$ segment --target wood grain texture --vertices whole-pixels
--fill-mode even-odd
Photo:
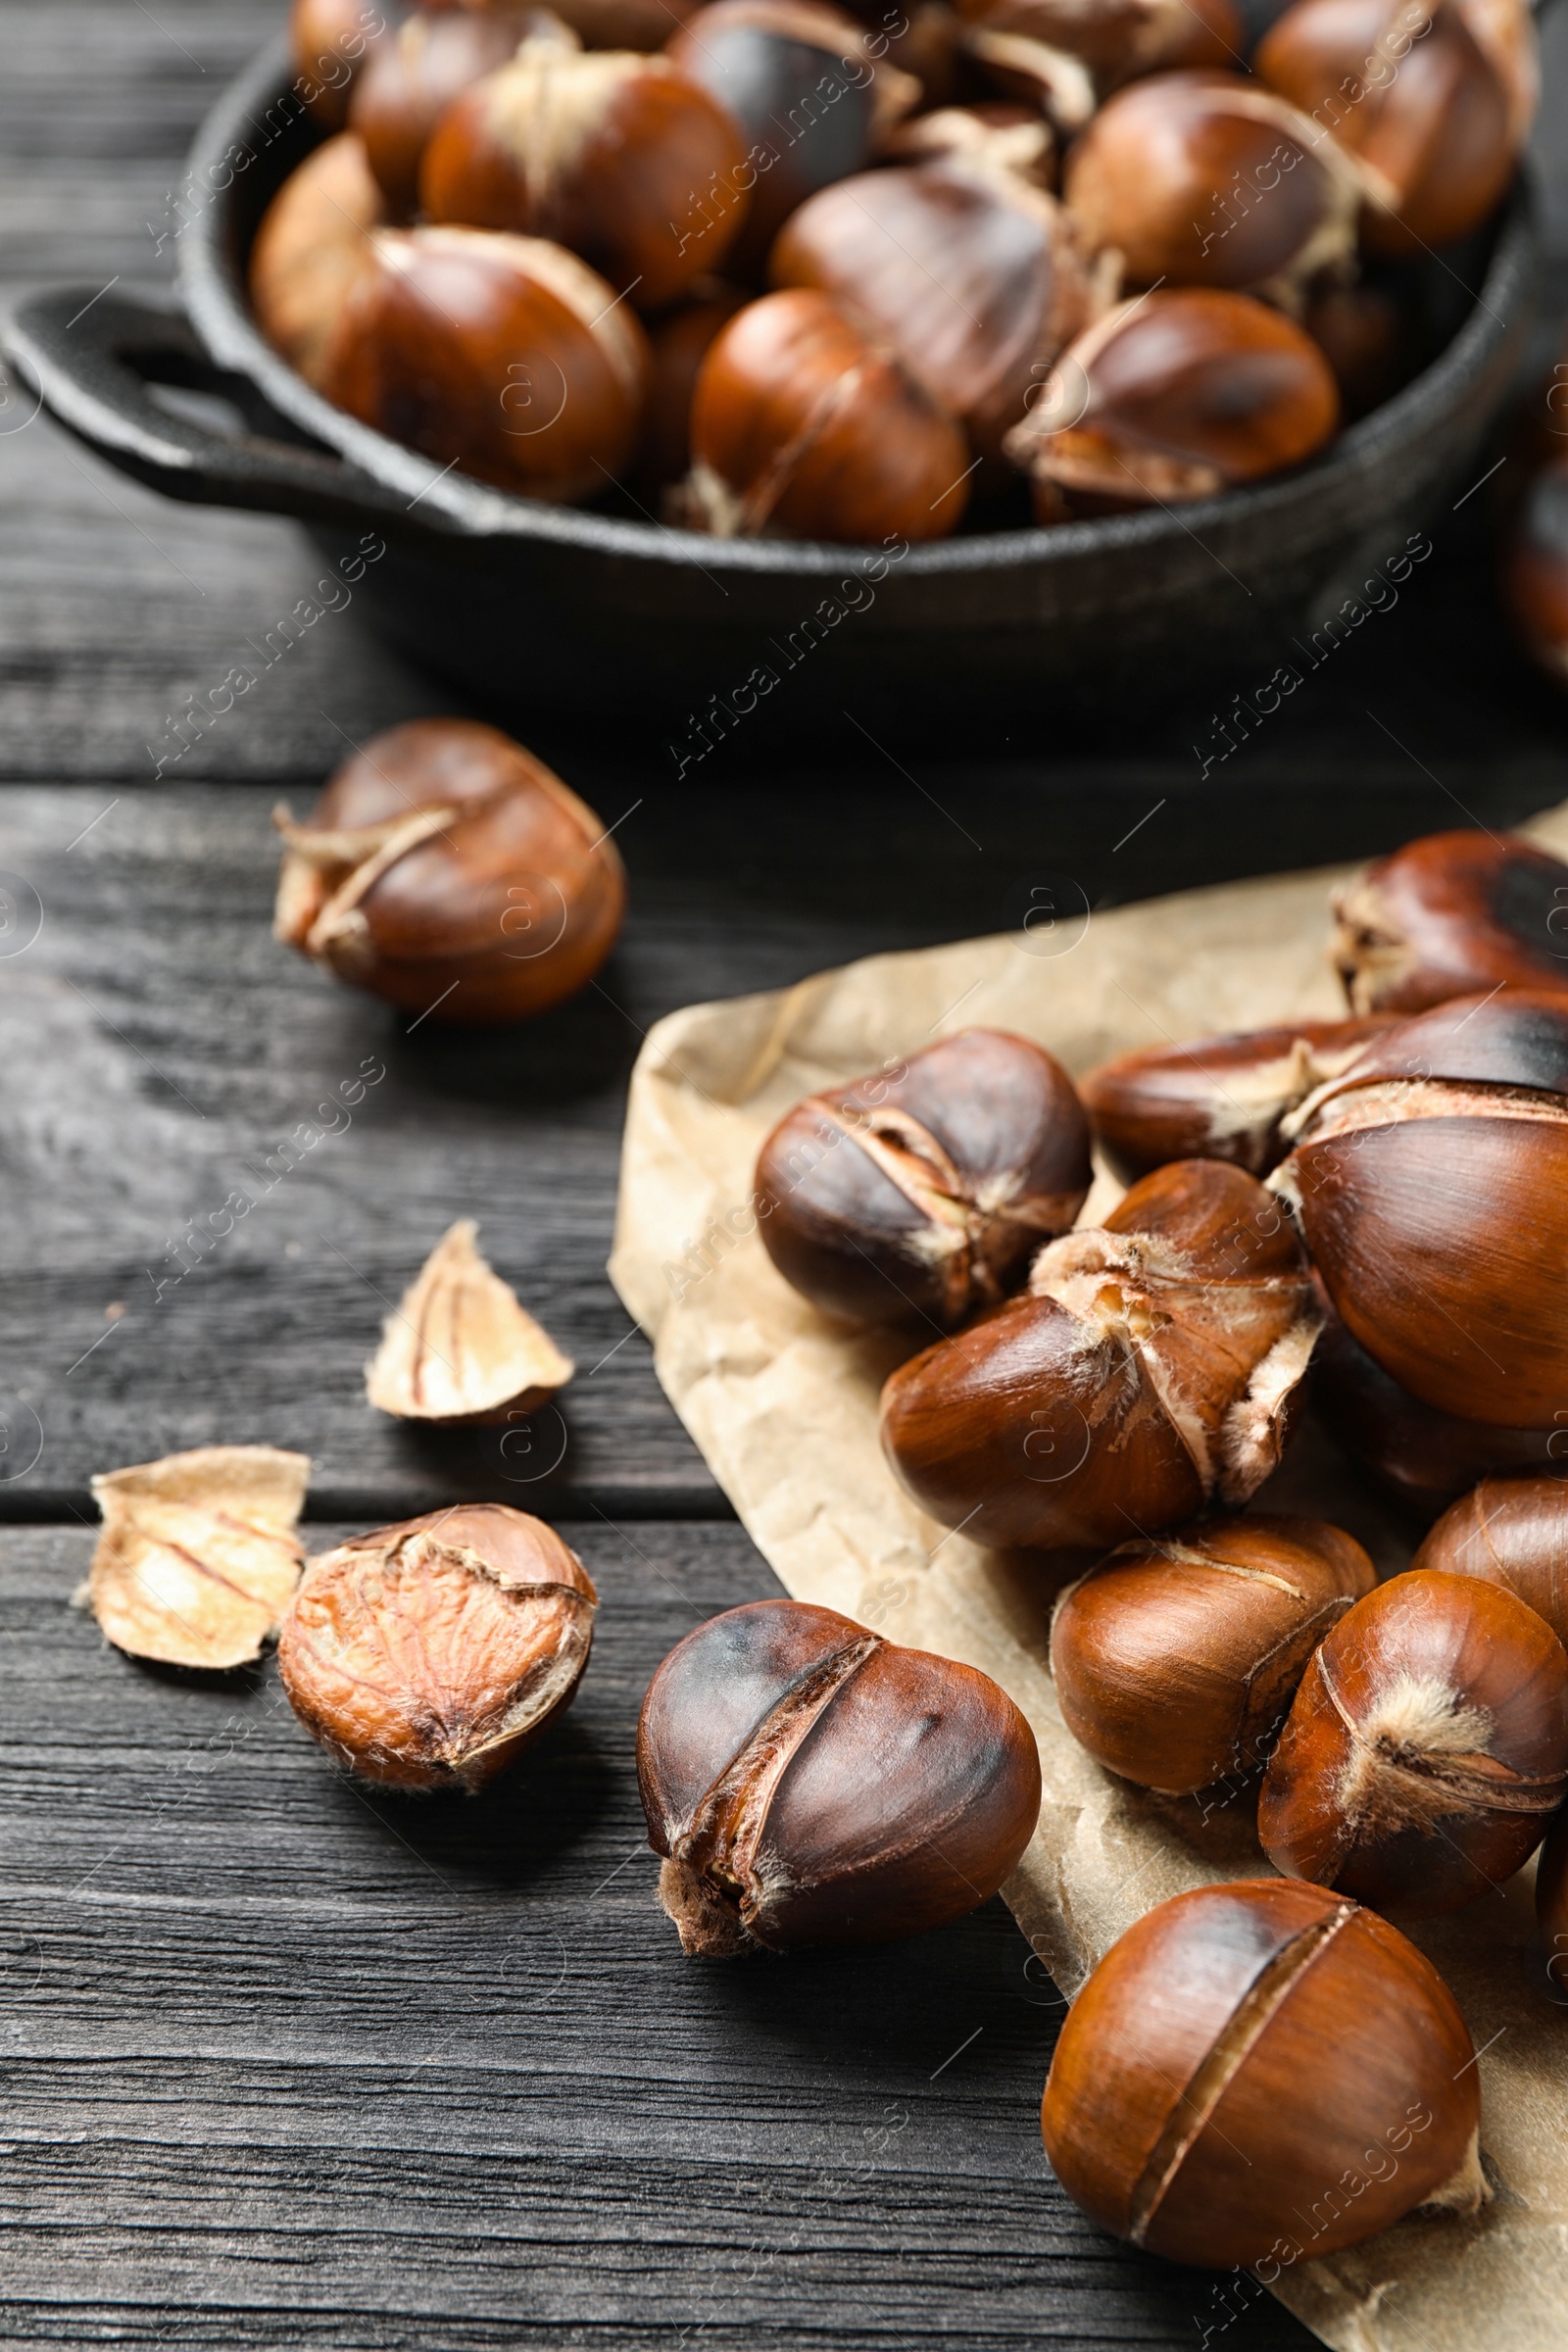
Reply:
[[[1191,2345],[1219,2312],[1213,2280],[1110,2246],[1054,2188],[1039,2144],[1036,2108],[1060,2008],[1000,1902],[944,1933],[855,1955],[727,1965],[687,1962],[656,1905],[632,1761],[636,1709],[659,1657],[704,1615],[777,1589],[737,1529],[680,1524],[616,1532],[603,1522],[571,1531],[603,1595],[595,1652],[571,1714],[480,1799],[403,1800],[351,1785],[295,1724],[271,1668],[202,1679],[127,1661],[68,1601],[90,1548],[82,1532],[12,1529],[0,1536],[0,2041],[8,2077],[6,2139],[0,2146],[0,2341],[7,2343],[485,2349],[523,2344],[873,2345]],[[1311,2340],[1257,2293],[1224,2338],[1243,2352]],[[312,1529],[313,1549],[352,1531]]]

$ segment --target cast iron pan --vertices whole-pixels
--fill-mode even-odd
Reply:
[[[770,729],[848,709],[872,729],[1017,709],[1038,717],[1072,702],[1116,711],[1152,703],[1210,672],[1240,692],[1263,684],[1293,636],[1305,639],[1466,477],[1527,333],[1536,243],[1525,190],[1481,246],[1423,266],[1449,331],[1437,359],[1403,391],[1302,470],[1200,505],[1056,527],[975,531],[902,554],[782,541],[724,542],[666,528],[638,514],[532,504],[439,468],[324,404],[264,343],[247,313],[243,274],[253,233],[270,197],[318,137],[291,88],[285,45],[276,43],[236,79],[204,125],[193,150],[176,239],[184,313],[75,287],[26,298],[8,329],[8,353],[55,416],[107,460],[167,494],[193,502],[278,512],[304,520],[332,561],[385,540],[355,591],[382,632],[485,707],[510,713],[560,701],[591,719],[612,713],[664,736],[675,772],[764,704]],[[225,390],[251,429],[229,437],[164,407],[148,390],[159,382]]]

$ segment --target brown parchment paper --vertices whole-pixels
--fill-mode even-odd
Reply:
[[[896,1485],[876,1442],[879,1385],[907,1345],[832,1328],[772,1271],[749,1211],[756,1152],[767,1129],[795,1100],[976,1023],[1005,1027],[1041,1042],[1075,1074],[1119,1052],[1201,1033],[1344,1010],[1324,956],[1330,870],[1181,894],[1099,915],[1042,912],[1022,932],[858,962],[779,993],[690,1007],[651,1032],[632,1079],[612,1279],[652,1341],[660,1379],[754,1540],[792,1595],[837,1608],[896,1640],[970,1662],[998,1679],[1028,1716],[1040,1744],[1046,1795],[1037,1836],[1004,1893],[1038,1956],[1069,1996],[1119,1933],[1159,1900],[1198,1884],[1266,1871],[1254,1840],[1254,1790],[1163,1800],[1112,1779],[1080,1749],[1059,1719],[1046,1658],[1052,1588],[1025,1555],[990,1553],[929,1521]],[[1568,2016],[1538,1990],[1528,1872],[1500,1894],[1414,1932],[1459,1998],[1480,2056],[1484,2160],[1494,2196],[1474,2220],[1418,2214],[1347,2254],[1313,2260],[1309,2216],[1272,2290],[1328,2343],[1348,2352],[1563,2352],[1568,2345]],[[1315,1512],[1352,1529],[1388,1573],[1408,1564],[1411,1531],[1372,1501],[1310,1419],[1256,1507]],[[1213,2341],[1257,2284],[1234,2278],[1198,2322]],[[1568,857],[1568,803],[1523,829]],[[1094,1224],[1119,1190],[1102,1175],[1080,1220]]]

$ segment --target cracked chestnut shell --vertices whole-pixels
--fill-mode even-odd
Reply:
[[[1298,1138],[1269,1186],[1292,1203],[1320,1278],[1350,1334],[1403,1390],[1440,1412],[1504,1429],[1559,1429],[1568,1403],[1568,999],[1513,993],[1452,1001],[1382,1033],[1345,1074],[1319,1091],[1288,1122]]]
[[[1008,1033],[976,1028],[961,1032],[876,1074],[807,1098],[781,1119],[762,1145],[755,1174],[760,1230],[772,1262],[791,1285],[826,1312],[877,1323],[918,1318],[950,1327],[1017,1287],[1040,1244],[1071,1226],[1092,1182],[1088,1125],[1071,1081],[1049,1053]]]
[[[1430,1531],[1411,1563],[1412,1571],[1439,1570],[1500,1585],[1537,1612],[1562,1641],[1568,1641],[1568,1462],[1564,1461],[1562,1474],[1482,1479],[1471,1492],[1452,1504]],[[1560,1450],[1568,1450],[1568,1437]]]
[[[309,1562],[280,1633],[277,1661],[285,1692],[305,1727],[336,1760],[368,1779],[403,1789],[478,1788],[498,1774],[569,1704],[588,1659],[598,1596],[577,1557],[546,1524],[507,1505],[477,1504],[444,1509],[359,1537]]]
[[[1188,1793],[1262,1764],[1315,1646],[1376,1581],[1371,1559],[1352,1538],[1323,1521],[1261,1517],[1212,1521],[1161,1539],[1138,1539],[1122,1546],[1062,1593],[1052,1616],[1051,1666],[1064,1722],[1085,1748],[1104,1767],[1137,1784],[1170,1793]]]
[[[599,817],[533,756],[493,727],[465,720],[421,720],[392,728],[350,758],[330,779],[306,823],[295,825],[285,808],[274,816],[286,844],[274,914],[274,935],[353,986],[365,988],[403,1009],[461,1023],[512,1020],[547,1009],[591,981],[612,947],[625,909],[624,868]]]
[[[882,1446],[903,1486],[930,1516],[981,1544],[1053,1549],[1110,1544],[1185,1522],[1215,1502],[1239,1507],[1278,1462],[1320,1320],[1303,1255],[1288,1220],[1251,1177],[1219,1161],[1184,1160],[1159,1169],[1132,1189],[1101,1229],[1078,1229],[1048,1245],[1035,1260],[1028,1291],[894,1371],[882,1392]]]
[[[1454,1999],[1431,1962],[1397,1930],[1352,1901],[1291,1878],[1205,1886],[1156,1905],[1116,1941],[1090,1977],[1065,2020],[1046,2086],[1041,2121],[1047,2155],[1068,2195],[1102,2228],[1169,2260],[1241,2269],[1335,2252],[1380,2230],[1424,2202],[1474,2211],[1487,2194],[1478,2160],[1480,2091],[1471,2039]]]
[[[1172,1159],[1209,1156],[1232,1162],[1260,1177],[1269,1171],[1287,1147],[1280,1123],[1324,1082],[1348,1067],[1387,1021],[1369,1019],[1334,1022],[1304,1021],[1243,1033],[1226,1033],[1124,1054],[1087,1074],[1079,1089],[1106,1161],[1125,1182]]]
[[[651,1846],[663,1857],[659,1895],[688,1953],[722,1958],[761,1946],[780,1952],[810,1945],[868,1943],[920,1933],[965,1915],[996,1892],[1026,1847],[1038,1818],[1042,1785],[1036,1741],[1024,1716],[995,1682],[969,1666],[892,1643],[833,1610],[785,1599],[752,1603],[708,1620],[661,1664],[644,1700],[638,1732],[638,1773]]]
[[[1376,1905],[1418,1917],[1454,1910],[1498,1886],[1534,1853],[1568,1789],[1568,1652],[1543,1617],[1503,1587],[1467,1576],[1424,1569],[1394,1578],[1358,1603],[1313,1653],[1265,1775],[1259,1800],[1259,1838],[1275,1867]]]
[[[1332,900],[1335,924],[1329,953],[1353,1011],[1417,1012],[1451,998],[1498,988],[1568,993],[1568,863],[1519,837],[1456,830],[1421,838],[1370,866]]]

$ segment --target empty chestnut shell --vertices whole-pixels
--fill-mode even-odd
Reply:
[[[1430,1531],[1411,1563],[1412,1571],[1437,1570],[1499,1584],[1535,1610],[1563,1642],[1568,1638],[1568,1463],[1559,1476],[1486,1478],[1445,1513]],[[1568,1455],[1568,1435],[1563,1436],[1559,1450]]]
[[[1435,2201],[1472,2211],[1487,2195],[1478,2161],[1480,2091],[1471,2039],[1455,2002],[1435,1968],[1404,1936],[1359,1905],[1295,1880],[1270,1879],[1200,1887],[1163,1902],[1126,1931],[1095,1970],[1065,2020],[1041,2109],[1046,2153],[1068,2195],[1102,2228],[1169,2260],[1246,2270],[1335,2252],[1384,2229],[1417,2206]]]
[[[274,935],[349,982],[408,1010],[458,1023],[511,1020],[546,1009],[590,981],[613,946],[625,906],[624,868],[599,817],[540,761],[496,729],[468,720],[408,722],[377,737],[338,768],[303,826],[281,809],[275,819],[286,843],[274,916]]]
[[[1354,1012],[1416,1012],[1450,998],[1507,987],[1568,993],[1568,863],[1518,837],[1456,829],[1419,839],[1375,863],[1334,898],[1335,930],[1329,951]]]
[[[1213,1502],[1241,1505],[1277,1463],[1320,1321],[1304,1260],[1288,1221],[1251,1177],[1219,1161],[1184,1160],[1159,1169],[1132,1189],[1101,1229],[1076,1229],[1040,1251],[1026,1292],[895,1371],[882,1391],[882,1446],[905,1489],[938,1521],[984,1544],[1064,1548],[1112,1544],[1187,1521]]]
[[[882,1072],[803,1100],[770,1132],[758,1158],[756,1196],[760,1234],[777,1271],[814,1304],[830,1313],[882,1324],[917,1316],[950,1327],[1017,1287],[1041,1243],[1068,1229],[1087,1196],[1092,1174],[1087,1124],[1071,1080],[1048,1053],[1006,1032],[970,1028]]]
[[[1468,12],[1452,0],[1390,9],[1386,0],[1299,0],[1271,25],[1255,53],[1258,76],[1320,123],[1362,166],[1369,187],[1362,233],[1372,252],[1402,259],[1450,242],[1480,224],[1509,185],[1534,105],[1523,97],[1531,38],[1526,11],[1518,9],[1507,36],[1517,73],[1510,87],[1507,63],[1477,40]]]
[[[641,309],[656,309],[679,296],[694,277],[717,270],[746,214],[745,147],[727,112],[664,57],[631,52],[577,52],[547,38],[526,41],[513,62],[471,86],[448,108],[425,149],[419,183],[423,206],[432,220],[547,237],[580,254]],[[693,234],[678,233],[689,214]]]
[[[1114,1173],[1127,1182],[1173,1158],[1205,1157],[1227,1160],[1259,1177],[1269,1171],[1287,1147],[1279,1123],[1326,1080],[1347,1069],[1386,1021],[1369,1019],[1336,1022],[1300,1022],[1246,1033],[1229,1033],[1125,1054],[1096,1069],[1080,1082],[1080,1092],[1102,1148]]]
[[[1032,477],[1038,518],[1049,523],[1069,514],[1194,501],[1303,462],[1331,437],[1339,421],[1339,394],[1328,362],[1308,334],[1280,313],[1245,294],[1192,287],[1153,292],[1118,306],[1087,329],[1058,361],[1025,417],[1005,438],[1006,454]]]
[[[1190,1792],[1263,1763],[1315,1646],[1376,1581],[1372,1563],[1360,1544],[1336,1527],[1314,1520],[1259,1517],[1219,1521],[1125,1544],[1061,1594],[1051,1622],[1051,1664],[1060,1710],[1069,1730],[1099,1762],[1127,1780],[1170,1793]]]
[[[1396,1577],[1361,1600],[1323,1641],[1307,1667],[1264,1778],[1259,1802],[1259,1838],[1275,1866],[1383,1908],[1429,1917],[1461,1907],[1512,1877],[1535,1850],[1568,1788],[1568,1652],[1544,1619],[1505,1587],[1425,1569]]]
[[[405,1789],[477,1788],[496,1776],[569,1704],[588,1659],[598,1595],[577,1556],[543,1522],[507,1506],[480,1504],[448,1508],[360,1537],[310,1562],[279,1635],[278,1665],[285,1692],[307,1730],[339,1761],[368,1779]]]
[[[1103,307],[1073,221],[1054,198],[1010,170],[979,157],[951,155],[925,164],[886,169],[845,179],[809,198],[785,223],[769,260],[773,284],[818,288],[851,315],[870,321],[945,412],[964,421],[978,449],[993,457],[1056,357]]]
[[[638,1731],[638,1773],[651,1846],[663,1857],[659,1896],[688,1953],[722,1958],[761,1946],[780,1952],[810,1945],[868,1943],[920,1933],[965,1915],[996,1892],[1024,1851],[1038,1819],[1042,1784],[1036,1742],[1025,1718],[1002,1690],[977,1669],[891,1643],[835,1611],[785,1599],[758,1602],[720,1614],[690,1635],[662,1661],[646,1694]]]
[[[686,491],[688,520],[720,536],[752,536],[765,531],[824,540],[868,543],[934,540],[955,528],[965,508],[972,464],[962,432],[886,344],[816,291],[776,293],[747,306],[716,335],[699,374],[691,415],[693,471]]]
[[[420,161],[429,138],[445,110],[463,91],[507,62],[530,32],[577,48],[576,37],[556,18],[523,5],[418,7],[375,46],[356,81],[349,108],[349,125],[364,141],[368,162],[394,219],[407,221],[417,208]]]
[[[453,228],[379,231],[371,239],[373,265],[355,280],[322,367],[325,397],[364,421],[430,457],[519,494],[565,501],[600,492],[631,455],[640,428],[650,358],[641,328],[605,282],[574,255],[543,240]]]
[[[323,389],[329,349],[351,288],[374,261],[371,232],[385,223],[384,202],[358,136],[346,131],[324,141],[286,179],[264,216],[250,254],[249,290],[257,320],[269,341],[316,390]]]
[[[1129,83],[1102,108],[1071,150],[1064,177],[1064,199],[1096,250],[1111,246],[1121,254],[1129,286],[1191,285],[1295,293],[1321,272],[1342,267],[1353,251],[1362,182],[1333,142],[1288,102],[1233,74],[1195,72],[1160,74]]]

